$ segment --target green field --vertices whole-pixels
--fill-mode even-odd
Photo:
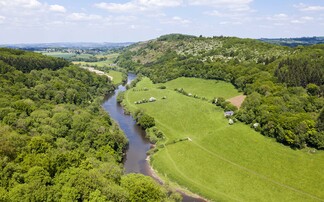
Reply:
[[[197,94],[209,98],[221,96],[227,98],[238,95],[238,92],[233,92],[233,85],[224,83],[216,83],[216,81],[203,81],[199,79],[179,79],[163,84],[153,84],[149,79],[145,78],[137,84],[136,91],[130,90],[126,92],[124,102],[131,111],[139,108],[155,118],[157,127],[166,135],[166,142],[181,138],[190,137],[191,141],[187,140],[173,144],[169,144],[153,155],[151,164],[163,178],[167,178],[188,189],[193,192],[215,201],[324,201],[324,195],[324,155],[323,151],[317,151],[313,154],[306,149],[302,150],[293,150],[259,134],[248,126],[241,123],[230,125],[223,115],[223,110],[205,101],[182,95],[174,91],[174,87],[180,87]],[[152,96],[156,98],[156,102],[135,105],[134,102]],[[164,84],[167,88],[163,90],[156,88]],[[222,84],[222,89],[213,89]],[[141,91],[145,86],[149,91]],[[164,95],[168,99],[161,99]]]
[[[97,55],[94,57],[101,58],[106,57],[107,59],[107,60],[95,62],[88,62],[76,61],[72,62],[75,64],[79,64],[83,66],[90,66],[105,67],[107,68],[114,67],[110,65],[113,64],[115,60],[118,56],[120,54],[116,53],[112,53],[112,54],[101,55]]]
[[[91,62],[76,61],[72,62],[75,64],[79,64],[83,66],[92,66],[105,67],[109,67],[110,65],[110,64],[114,63],[110,60],[104,60],[106,61]]]
[[[121,72],[116,71],[112,70],[109,70],[109,72],[107,74],[113,77],[112,83],[113,82],[115,84],[120,84],[122,83],[123,73]]]
[[[192,94],[195,95],[195,94],[201,97],[203,96],[209,99],[210,100],[216,97],[223,97],[226,99],[240,95],[237,91],[234,86],[228,84],[227,82],[215,80],[206,80],[198,78],[188,78],[182,77],[168,82],[164,85],[169,89],[172,90],[176,88],[182,88],[187,92]]]
[[[48,56],[57,57],[61,58],[68,59],[76,55],[75,53],[71,53],[55,52],[40,52],[43,54]]]

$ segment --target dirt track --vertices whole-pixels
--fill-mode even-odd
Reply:
[[[240,108],[242,104],[246,97],[245,95],[241,95],[228,99],[229,103],[230,102],[235,106],[239,108]]]
[[[108,77],[109,78],[111,79],[109,80],[113,80],[113,77],[109,75],[102,71],[94,69],[93,67],[86,67],[84,68],[89,70],[89,71],[97,73],[99,75],[104,75]]]

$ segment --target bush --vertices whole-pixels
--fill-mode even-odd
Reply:
[[[119,92],[117,96],[117,103],[121,103],[122,102],[124,98],[125,92]]]
[[[144,129],[145,129],[155,126],[155,122],[154,118],[148,115],[144,114],[138,119],[137,123]]]
[[[152,127],[155,126],[155,122],[154,118],[146,114],[141,110],[137,110],[136,112],[135,110],[134,117],[138,125],[140,125],[143,129],[147,129]]]

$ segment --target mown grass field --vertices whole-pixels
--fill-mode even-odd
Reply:
[[[121,72],[115,71],[113,70],[109,70],[109,72],[107,74],[113,77],[112,83],[113,82],[115,84],[121,84],[122,82],[122,77],[123,73]]]
[[[203,96],[209,99],[210,100],[216,97],[223,97],[226,99],[237,96],[239,94],[233,85],[229,85],[227,82],[215,80],[208,80],[197,78],[191,78],[181,77],[166,83],[165,86],[171,90],[175,89],[176,88],[183,88],[185,91],[194,95],[195,94],[201,97]]]
[[[136,89],[148,88],[148,91],[135,91],[131,89],[126,92],[124,102],[131,111],[139,108],[155,118],[157,127],[164,133],[167,138],[166,142],[181,138],[190,137],[191,141],[184,141],[167,145],[152,156],[151,164],[163,178],[167,178],[192,191],[214,201],[324,201],[324,195],[324,154],[321,150],[313,154],[305,150],[293,150],[259,134],[248,126],[241,123],[229,125],[227,120],[223,116],[223,110],[205,101],[182,95],[174,91],[175,87],[181,87],[188,91],[197,92],[198,96],[213,97],[221,96],[227,99],[240,93],[229,90],[234,88],[230,84],[222,83],[221,89],[215,89],[215,81],[203,82],[199,79],[179,79],[163,84],[153,84],[149,79],[145,78],[138,83]],[[135,105],[134,102],[145,98],[153,97],[157,98],[156,102]],[[163,90],[156,88],[164,84],[167,88]],[[164,95],[168,99],[161,100]]]

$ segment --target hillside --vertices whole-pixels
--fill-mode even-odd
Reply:
[[[324,45],[292,48],[274,45],[250,39],[242,39],[231,37],[215,37],[209,38],[178,35],[171,34],[149,41],[135,44],[128,47],[118,58],[118,64],[126,69],[148,76],[154,83],[165,82],[181,77],[194,77],[208,79],[217,79],[230,82],[247,96],[242,106],[235,116],[238,120],[252,126],[257,123],[257,131],[266,136],[276,138],[277,141],[295,148],[314,147],[318,149],[324,149],[324,133],[322,129],[322,118],[324,102]]]
[[[155,145],[151,150],[150,163],[160,176],[167,181],[175,182],[182,187],[213,201],[319,201],[323,200],[324,177],[321,173],[324,165],[324,152],[312,149],[294,150],[275,142],[270,138],[262,136],[245,124],[235,121],[230,124],[232,117],[226,118],[222,109],[210,101],[214,96],[228,98],[241,94],[229,82],[182,77],[165,83],[153,84],[149,78],[143,77],[136,85],[125,92],[123,104],[133,115],[139,124],[146,129],[146,134]],[[153,97],[155,101],[144,102]]]
[[[124,175],[122,163],[123,155],[128,143],[126,137],[101,106],[103,96],[115,88],[107,76],[101,76],[75,66],[64,60],[24,51],[8,49],[0,49],[0,201],[124,201],[137,201],[141,199],[145,201],[164,201],[172,194],[149,177],[138,174],[132,174]]]

